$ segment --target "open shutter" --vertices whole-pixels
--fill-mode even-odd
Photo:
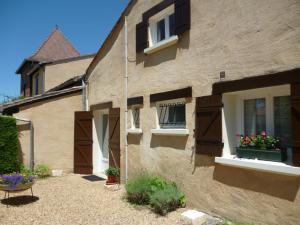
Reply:
[[[120,108],[110,108],[109,111],[109,166],[112,167],[116,167],[120,168]]]
[[[83,174],[92,174],[93,172],[92,148],[93,143],[92,132],[92,112],[88,111],[83,111],[79,112],[75,112],[74,135],[74,173]]]
[[[294,83],[296,84],[291,84],[291,105],[292,133],[292,149],[293,165],[296,166],[300,166],[300,83]]]
[[[205,154],[211,156],[221,156],[223,147],[222,138],[222,108],[223,106],[222,101],[222,97],[219,95],[213,95],[209,96],[200,97],[196,98],[196,120],[195,129],[196,149],[196,153],[201,154]]]
[[[136,25],[136,52],[143,52],[144,49],[148,47],[148,22],[146,21],[142,21],[142,22]]]
[[[179,35],[190,29],[191,20],[190,5],[190,0],[175,0],[175,34]]]

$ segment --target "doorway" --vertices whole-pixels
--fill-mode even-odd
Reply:
[[[95,110],[97,111],[93,111],[94,116],[93,123],[93,174],[103,177],[105,177],[105,171],[109,166],[109,123],[108,110]]]

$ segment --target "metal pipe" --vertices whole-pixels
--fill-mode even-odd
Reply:
[[[30,129],[30,147],[29,145],[30,150],[30,154],[29,158],[30,158],[29,162],[29,166],[32,171],[34,168],[34,141],[33,137],[34,139],[33,132],[33,124],[31,120],[20,118],[15,117],[16,120],[25,122],[29,123]]]
[[[125,114],[125,126],[124,124],[125,132],[125,172],[125,181],[127,184],[128,176],[128,147],[127,134],[128,136],[127,127],[128,109],[127,101],[128,91],[128,48],[127,43],[128,45],[127,34],[127,16],[125,16],[125,22],[124,27],[125,35],[125,74],[124,78],[125,86],[124,102]]]

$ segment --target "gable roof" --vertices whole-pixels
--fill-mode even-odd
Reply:
[[[118,30],[119,25],[121,25],[126,15],[128,15],[130,11],[137,1],[138,0],[130,0],[128,4],[125,8],[121,14],[119,18],[106,38],[100,48],[97,52],[93,60],[92,61],[89,65],[86,71],[86,75],[85,80],[89,80],[88,79],[91,73],[94,69],[101,58],[100,56],[103,50],[104,52],[106,45],[110,42],[113,37],[113,36]]]
[[[48,37],[33,55],[26,59],[33,61],[43,62],[47,61],[53,61],[70,58],[80,56],[80,54],[66,38],[58,28],[59,27],[55,27],[54,29]]]
[[[67,39],[62,33],[57,26],[56,26],[49,36],[47,38],[42,44],[36,51],[34,54],[29,57],[24,59],[22,63],[19,67],[16,72],[17,74],[21,73],[23,66],[28,62],[33,62],[41,64],[42,63],[47,63],[55,61],[78,57],[80,56],[80,54]]]

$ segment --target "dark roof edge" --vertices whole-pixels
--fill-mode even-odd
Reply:
[[[83,81],[85,75],[80,75],[69,79],[62,83],[52,88],[45,93],[56,91],[57,91],[65,89],[71,85],[73,85],[77,83],[78,82],[82,82],[82,79]]]
[[[64,63],[72,61],[80,60],[90,58],[95,57],[96,53],[92,53],[94,54],[88,54],[75,57],[70,58],[62,59],[47,63],[46,64],[54,65],[57,64]]]
[[[85,78],[87,81],[91,73],[94,69],[95,68],[98,61],[98,57],[102,52],[104,49],[106,45],[117,29],[119,24],[123,21],[123,19],[128,13],[137,1],[138,0],[130,0],[130,1],[121,14],[119,18],[106,38],[102,44],[100,48],[97,52],[94,58],[86,70],[86,76]]]
[[[19,107],[30,104],[46,100],[53,98],[59,97],[81,91],[82,90],[82,86],[76,86],[78,87],[74,87],[67,89],[61,90],[59,91],[47,92],[41,95],[36,96],[27,98],[13,102],[5,104],[2,105],[3,111],[8,110],[12,108]]]

